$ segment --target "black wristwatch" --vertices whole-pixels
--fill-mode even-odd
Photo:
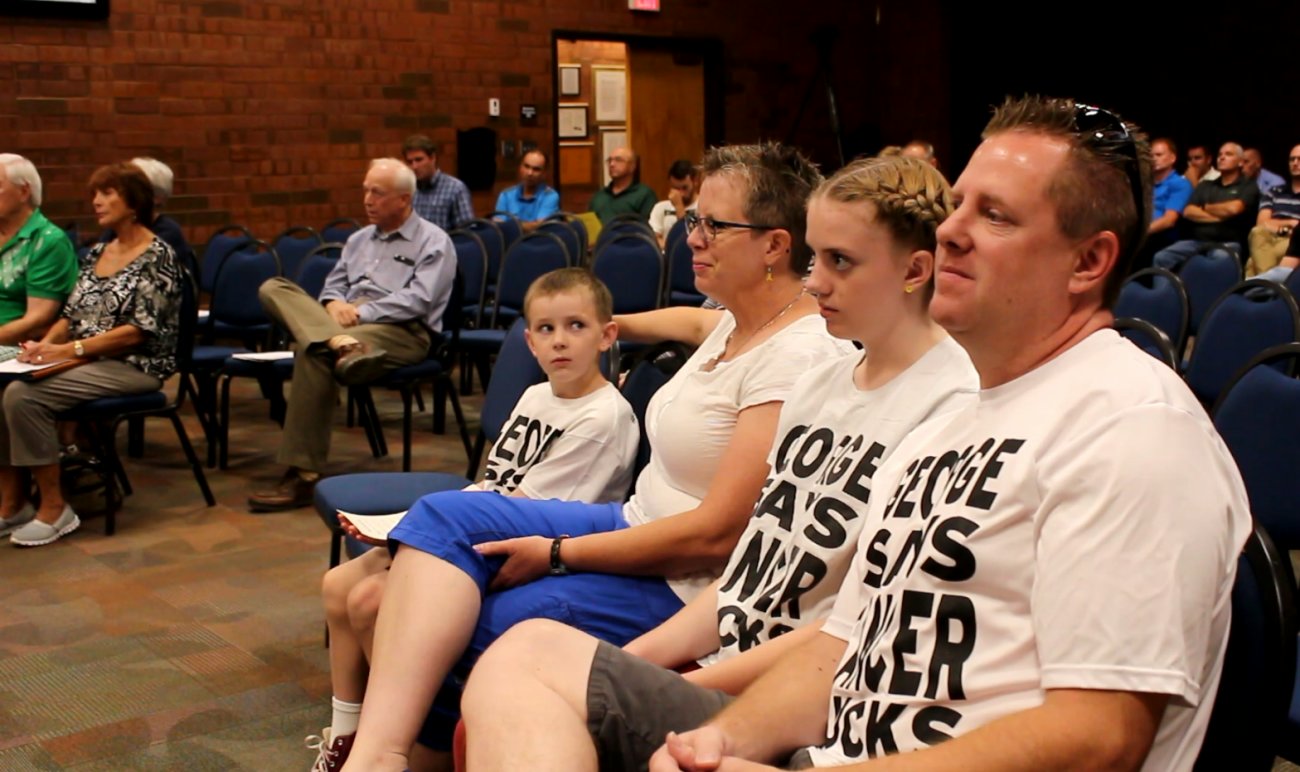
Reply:
[[[570,536],[566,534],[555,537],[552,543],[550,555],[550,564],[549,575],[554,576],[563,576],[569,574],[569,569],[562,561],[560,557],[561,543]]]

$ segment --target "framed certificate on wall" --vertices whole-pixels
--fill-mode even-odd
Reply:
[[[587,112],[588,108],[588,103],[560,103],[557,108],[557,134],[560,139],[577,139],[586,138],[588,134]]]

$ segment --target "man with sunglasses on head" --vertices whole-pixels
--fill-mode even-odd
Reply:
[[[1073,768],[1190,770],[1204,736],[1222,668],[1236,560],[1250,526],[1247,501],[1235,464],[1198,402],[1178,377],[1112,331],[1111,306],[1150,217],[1151,159],[1146,139],[1112,113],[1068,100],[1025,97],[999,107],[953,191],[957,211],[938,227],[937,279],[930,314],[967,350],[981,380],[976,404],[918,426],[877,470],[856,557],[818,636],[791,651],[732,702],[700,728],[669,736],[648,765],[653,771],[792,768],[1036,770]],[[612,748],[600,748],[603,769],[628,768]],[[630,710],[657,694],[621,695]],[[582,759],[556,762],[572,770]]]

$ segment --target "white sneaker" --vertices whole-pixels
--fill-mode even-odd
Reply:
[[[11,533],[35,518],[35,509],[30,503],[26,503],[19,511],[9,518],[0,518],[0,537]]]
[[[10,537],[11,543],[18,546],[34,547],[49,544],[74,531],[81,525],[81,521],[69,505],[65,505],[64,509],[57,521],[53,524],[48,524],[34,519],[13,532]]]

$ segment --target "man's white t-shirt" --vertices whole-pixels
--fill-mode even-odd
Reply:
[[[879,496],[873,497],[854,562],[823,631],[848,641],[829,699],[827,740],[811,754],[819,767],[927,747],[1042,703],[1047,689],[1100,689],[1170,695],[1145,770],[1190,769],[1204,735],[1222,667],[1236,559],[1250,529],[1249,505],[1235,463],[1196,399],[1174,373],[1110,330],[1102,330],[1020,379],[981,392],[976,403],[913,431],[877,476]]]
[[[749,522],[724,571],[718,592],[718,624],[722,646],[714,660],[730,657],[828,615],[853,556],[873,487],[873,475],[907,433],[927,418],[949,412],[975,399],[979,379],[965,351],[947,336],[904,371],[876,389],[862,390],[854,382],[854,372],[863,355],[856,352],[814,368],[798,379],[784,405],[769,462],[772,470]]]
[[[622,512],[628,523],[635,526],[696,508],[704,497],[716,474],[726,474],[719,464],[731,440],[740,412],[753,406],[786,400],[796,378],[813,366],[851,351],[851,345],[830,336],[820,315],[799,318],[753,348],[728,361],[720,362],[708,373],[703,366],[723,353],[727,336],[735,327],[734,315],[723,311],[717,326],[671,380],[657,391],[645,411],[646,434],[652,449],[650,460],[635,482],[635,493]],[[717,575],[717,573],[668,578],[669,585],[686,603]]]
[[[529,387],[518,401],[488,456],[483,489],[508,495],[518,489],[530,499],[557,499],[597,503],[622,500],[629,489],[639,441],[639,430],[633,410],[616,387],[608,382],[588,395],[570,400],[555,396],[548,382]]]
[[[665,237],[678,220],[675,208],[671,201],[666,199],[656,203],[652,209],[648,220],[650,228],[658,237]],[[698,200],[685,207],[685,211],[694,211],[698,205]]]

